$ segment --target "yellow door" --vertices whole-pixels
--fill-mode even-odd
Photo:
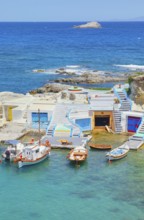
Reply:
[[[12,107],[10,107],[12,106],[8,107],[8,120],[11,121],[12,121]]]

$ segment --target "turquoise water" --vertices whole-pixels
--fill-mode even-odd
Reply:
[[[30,220],[48,220],[75,220],[79,219],[88,220],[109,220],[113,219],[122,220],[144,220],[144,193],[143,189],[144,177],[144,149],[137,151],[131,151],[126,158],[115,162],[109,163],[105,160],[105,152],[89,150],[89,156],[86,162],[80,166],[71,165],[66,158],[68,151],[62,150],[52,150],[50,158],[42,163],[34,166],[18,169],[16,165],[10,165],[3,162],[0,166],[0,174],[1,178],[0,183],[0,196],[1,200],[0,207],[1,214],[0,219],[13,220],[25,219]]]

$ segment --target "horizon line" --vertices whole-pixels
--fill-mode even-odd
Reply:
[[[12,21],[0,21],[0,23],[13,23],[11,22],[16,23],[21,23],[19,22],[24,23],[42,23],[46,22],[53,23],[63,23],[66,22],[64,23],[75,22],[92,22],[92,20],[90,21],[91,20],[87,21],[89,20],[85,21],[87,20],[79,21],[22,21],[24,20],[20,21],[14,21],[16,20]],[[144,22],[144,20],[94,20],[97,22]]]

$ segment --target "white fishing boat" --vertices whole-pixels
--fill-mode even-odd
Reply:
[[[47,158],[50,154],[51,146],[49,141],[47,139],[44,144],[41,143],[40,136],[40,111],[38,108],[38,115],[39,131],[39,141],[36,143],[34,143],[31,145],[26,146],[22,151],[22,154],[18,157],[16,162],[18,162],[18,167],[20,168],[24,166],[33,165],[41,162]]]
[[[75,148],[70,151],[67,157],[70,161],[81,162],[85,160],[86,160],[86,159],[88,155],[88,150],[82,146],[79,146]]]
[[[16,158],[21,154],[24,147],[24,144],[21,143],[17,140],[10,140],[5,142],[7,143],[5,144],[9,144],[9,145],[3,153],[2,156],[3,159],[8,161],[13,162],[15,159]]]
[[[32,146],[32,145],[27,146],[24,148],[20,157],[18,160],[18,167],[20,168],[24,166],[33,165],[41,162],[47,158],[50,154],[51,146],[50,148],[50,144],[47,140],[46,143],[42,145],[43,144],[37,144]]]
[[[109,161],[121,159],[125,157],[125,155],[126,157],[129,150],[129,148],[127,144],[125,144],[121,145],[121,146],[114,149],[108,153],[107,152],[106,157]]]

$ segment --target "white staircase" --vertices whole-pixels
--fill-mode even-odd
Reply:
[[[54,133],[55,126],[59,124],[64,125],[70,128],[71,131],[72,128],[72,136],[79,136],[80,132],[80,129],[75,125],[70,122],[68,118],[68,113],[70,109],[70,107],[63,104],[59,104],[57,105],[56,105],[53,113],[52,120],[50,123],[49,127],[48,125],[47,134],[49,136],[53,136],[53,131]],[[69,134],[68,133],[69,132],[62,132],[61,135],[68,136],[68,134],[70,137],[70,131]],[[60,135],[60,132],[59,133]]]
[[[131,105],[129,99],[127,98],[126,91],[123,89],[118,88],[114,88],[115,93],[118,98],[119,99],[121,104],[120,111],[130,111],[131,109]]]
[[[142,120],[141,124],[140,124],[138,129],[137,132],[137,133],[142,134],[143,134],[144,137],[144,120]]]
[[[53,134],[53,132],[55,125],[51,124],[53,125],[50,124],[49,129],[48,127],[47,134],[48,136],[52,136]]]
[[[117,133],[121,133],[122,132],[121,119],[121,111],[117,110],[118,111],[115,110],[113,114],[114,118],[115,126],[115,132]]]
[[[144,142],[144,120],[142,120],[141,124],[140,124],[138,129],[136,133],[137,134],[135,134],[131,137],[129,139],[128,144],[130,149],[138,149]]]

